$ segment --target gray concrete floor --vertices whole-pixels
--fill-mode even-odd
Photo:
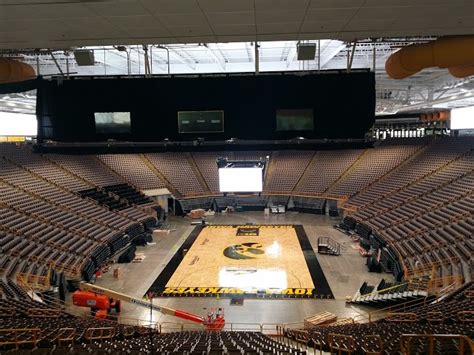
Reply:
[[[264,224],[279,223],[302,224],[314,248],[317,248],[317,237],[322,236],[329,236],[343,245],[341,256],[317,255],[319,261],[335,297],[335,300],[301,299],[245,299],[243,306],[230,306],[230,299],[172,297],[174,298],[155,298],[153,303],[198,314],[207,314],[206,308],[224,307],[227,328],[240,329],[260,329],[260,324],[264,324],[264,329],[270,331],[275,329],[275,324],[288,323],[301,323],[305,317],[324,311],[332,312],[340,318],[354,317],[370,309],[345,303],[346,296],[352,296],[365,280],[370,284],[376,284],[383,278],[393,280],[392,275],[369,273],[365,265],[365,259],[355,250],[349,237],[331,227],[339,222],[338,218],[300,213],[289,212],[284,214],[265,217],[263,212],[240,212],[226,215],[218,214],[207,219],[209,223],[222,224],[237,224],[250,222]],[[156,244],[137,248],[137,252],[145,254],[145,260],[141,263],[120,264],[120,277],[116,280],[110,271],[97,280],[97,285],[112,289],[138,298],[142,297],[193,229],[188,218],[171,217],[168,222],[173,230],[167,237],[154,238]],[[124,322],[131,322],[131,319],[141,319],[143,324],[150,322],[150,313],[148,309],[128,304],[123,304],[121,316]],[[162,323],[163,330],[169,330],[180,325],[182,320],[153,311],[153,322]],[[187,323],[185,329],[200,329],[198,325],[191,325]]]

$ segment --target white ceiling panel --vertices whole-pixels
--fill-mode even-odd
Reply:
[[[219,36],[201,34],[203,35],[199,35],[198,39],[202,40],[202,43],[206,43],[219,42]],[[188,36],[185,35],[177,37],[178,42],[185,43],[196,43],[196,36]],[[232,37],[238,39],[242,38],[246,38],[247,37],[239,36],[237,35]],[[168,44],[172,41],[168,40],[167,42]],[[226,35],[224,38],[228,38]]]
[[[206,12],[230,12],[249,11],[253,12],[254,8],[254,0],[197,0],[202,10]]]
[[[300,10],[292,11],[294,10],[288,10],[284,11],[278,10],[275,11],[267,11],[257,12],[256,16],[258,24],[269,24],[280,23],[297,22],[301,22],[304,18],[305,12]]]
[[[156,17],[164,26],[169,27],[179,27],[177,26],[183,27],[187,26],[191,27],[202,26],[207,26],[208,22],[206,18],[203,14],[196,14],[198,15],[190,14],[175,14],[161,15],[157,14]]]
[[[19,19],[48,19],[63,18],[65,19],[75,17],[90,17],[95,16],[95,13],[90,10],[86,7],[80,4],[50,4],[46,5],[4,6],[0,5],[0,19],[12,19],[10,20]]]
[[[305,20],[308,21],[330,21],[336,19],[340,21],[346,21],[351,19],[356,13],[357,9],[351,8],[346,9],[340,9],[336,10],[332,9],[317,9],[309,10],[306,15]]]
[[[157,20],[154,16],[150,15],[139,15],[137,16],[116,16],[110,17],[108,16],[104,17],[107,21],[115,25],[123,27],[125,26],[129,26],[133,28],[160,26]]]
[[[146,8],[156,13],[165,14],[193,13],[201,13],[201,10],[196,0],[140,0],[140,3]]]
[[[405,7],[389,7],[385,8],[363,7],[358,9],[355,13],[357,20],[379,20],[395,18],[401,15],[404,16],[407,11]]]
[[[386,29],[395,20],[391,19],[387,19],[373,20],[375,19],[367,20],[362,20],[356,19],[351,21],[344,27],[344,31],[377,31],[377,30],[381,31]]]
[[[301,31],[304,32],[308,33],[321,32],[333,32],[342,30],[346,24],[346,22],[344,21],[339,21],[335,20],[333,21],[305,21],[302,26]]]
[[[168,27],[169,30],[174,36],[179,37],[192,37],[195,41],[196,36],[211,36],[213,35],[212,31],[209,26],[185,26],[181,27]]]
[[[366,0],[319,0],[315,1],[311,1],[309,7],[311,9],[319,9],[324,8],[328,9],[349,8],[357,8],[364,5],[366,2]],[[383,0],[379,1],[383,4]]]
[[[83,5],[93,11],[97,14],[103,16],[129,16],[144,15],[149,12],[138,2],[115,2],[112,7],[111,4],[107,2],[91,2]]]
[[[284,0],[255,0],[255,6],[257,11],[281,10],[305,10],[308,6],[312,0],[290,0],[292,1]]]
[[[275,23],[273,24],[258,24],[257,27],[258,34],[282,34],[293,33],[297,32],[300,26],[300,23]]]
[[[206,15],[212,25],[247,25],[255,23],[255,19],[254,12],[216,12],[212,13],[206,13]]]
[[[255,34],[255,26],[253,25],[217,25],[212,27],[216,35],[220,36],[227,35],[251,35]]]

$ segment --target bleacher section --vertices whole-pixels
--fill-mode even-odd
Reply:
[[[360,235],[363,248],[381,249],[380,259],[372,258],[372,262],[381,263],[382,269],[395,271],[397,278],[413,269],[438,264],[436,277],[443,278],[461,274],[465,280],[469,280],[474,245],[471,238],[473,234],[474,140],[470,137],[444,138],[433,139],[390,139],[375,148],[337,151],[277,151],[272,153],[256,151],[173,153],[82,155],[36,154],[26,145],[2,144],[0,148],[2,170],[0,176],[3,197],[1,208],[13,215],[11,224],[1,225],[4,232],[18,237],[28,231],[30,239],[36,240],[40,237],[28,223],[44,223],[63,232],[54,236],[60,240],[60,235],[72,235],[59,264],[70,264],[77,274],[78,265],[92,267],[85,256],[101,246],[120,241],[120,236],[135,237],[154,225],[157,205],[139,190],[168,188],[180,200],[183,211],[200,207],[221,210],[229,206],[250,210],[259,210],[272,205],[283,205],[288,208],[306,212],[338,215],[342,207],[356,223],[345,230]],[[224,155],[232,159],[250,160],[270,156],[265,178],[264,191],[260,196],[223,196],[218,193],[216,157]],[[68,254],[77,249],[82,236],[86,237],[80,249],[83,261]],[[108,257],[110,246],[97,253],[96,260]],[[58,259],[58,255],[44,252],[36,255],[48,255]],[[52,246],[58,247],[57,240],[51,240]]]
[[[187,155],[190,153],[153,153],[151,154],[146,154],[146,156],[156,169],[161,172],[168,182],[173,185],[178,192],[183,196],[196,196],[208,194],[210,193],[202,186],[198,177],[195,173],[189,159],[192,159]]]
[[[406,186],[431,174],[446,167],[471,149],[470,139],[456,138],[457,139],[443,138],[445,139],[435,141],[424,149],[415,157],[392,173],[387,175],[382,179],[373,184],[369,189],[360,193],[350,200],[350,204],[358,207],[370,204],[390,194],[400,190]]]
[[[105,165],[119,175],[126,181],[142,190],[149,189],[165,188],[166,186],[164,181],[146,166],[145,161],[137,154],[106,154],[97,156]]]
[[[53,349],[59,352],[111,353],[122,352],[130,353],[193,354],[289,354],[302,355],[307,353],[293,346],[275,340],[259,332],[228,332],[185,331],[159,334],[158,329],[152,329],[138,326],[121,324],[111,320],[88,317],[79,317],[69,313],[63,305],[47,297],[33,301],[26,292],[10,281],[6,282],[0,280],[0,320],[2,324],[0,331],[0,351],[15,350],[27,350],[47,351]]]
[[[374,149],[368,149],[359,159],[357,163],[351,167],[338,182],[327,190],[328,195],[351,196],[359,192],[397,167],[412,156],[424,146],[421,141],[408,139],[405,144],[394,144],[386,143]]]
[[[447,139],[434,144],[395,172],[354,197],[348,204],[359,207],[358,211],[351,216],[358,224],[355,228],[360,236],[366,239],[372,234],[387,244],[399,256],[406,273],[419,268],[436,266],[436,271],[432,276],[454,282],[451,277],[458,275],[467,280],[471,279],[472,267],[474,224],[473,214],[474,208],[474,143],[472,139]]]
[[[320,151],[315,154],[305,173],[296,187],[294,191],[299,194],[318,195],[322,194],[348,169],[354,164],[364,151],[362,150],[355,149],[351,150],[325,151]]]
[[[228,153],[224,152],[193,152],[191,154],[195,162],[211,193],[218,194],[219,192],[219,184],[218,171],[216,162],[217,158],[222,157],[228,157]]]
[[[96,186],[103,186],[119,184],[126,182],[123,178],[105,165],[94,155],[69,155],[49,154],[45,157],[59,165],[63,168]]]
[[[149,351],[151,345],[142,328],[119,325],[110,321],[80,319],[48,305],[28,299],[20,285],[42,291],[50,289],[52,273],[63,273],[67,278],[89,280],[97,269],[113,256],[122,254],[134,239],[149,235],[149,229],[155,226],[158,207],[142,190],[167,188],[179,201],[183,211],[198,208],[222,210],[230,206],[245,210],[259,210],[272,205],[282,205],[302,212],[339,214],[342,206],[346,214],[338,228],[359,239],[360,245],[370,255],[367,259],[369,270],[393,272],[397,281],[390,284],[383,282],[374,288],[364,285],[353,302],[366,305],[398,303],[398,298],[409,300],[424,298],[423,302],[389,311],[402,314],[386,314],[380,319],[364,324],[341,323],[298,332],[289,329],[287,335],[328,350],[334,344],[358,353],[382,344],[386,354],[400,351],[400,335],[407,333],[432,334],[464,334],[472,337],[473,287],[471,283],[474,246],[474,138],[458,138],[390,140],[377,147],[364,150],[314,151],[175,153],[84,155],[36,154],[26,145],[0,144],[0,319],[6,328],[17,329],[26,327],[36,329],[21,335],[27,348],[60,346],[60,340],[88,352],[126,348],[132,351]],[[153,334],[154,351],[175,352],[282,353],[298,354],[300,351],[253,332],[211,334],[202,332],[184,332],[169,334]],[[249,160],[269,156],[263,194],[244,196],[219,194],[215,158],[224,155],[233,159]],[[430,288],[440,290],[462,287],[455,295],[433,301],[424,290]],[[107,328],[110,335],[98,342],[90,341],[91,328]],[[455,347],[454,340],[447,340],[446,344],[436,343],[438,353],[448,353]],[[30,315],[33,308],[48,309],[55,317]],[[16,337],[22,331],[0,332],[0,342]],[[412,344],[420,354],[426,350],[426,344],[414,340]]]
[[[57,272],[62,272],[69,277],[89,279],[97,268],[132,239],[145,232],[146,227],[156,226],[156,219],[152,214],[136,208],[129,208],[121,210],[110,210],[89,199],[82,198],[77,192],[90,189],[91,185],[38,155],[31,152],[28,147],[4,144],[0,146],[0,218],[2,222],[0,226],[2,254],[0,264],[1,275],[14,279],[20,284],[24,284],[37,288],[48,288],[50,269]]]
[[[264,188],[264,192],[270,194],[274,193],[289,194],[291,193],[300,179],[315,153],[312,151],[277,151],[272,154],[267,171]]]
[[[409,345],[414,354],[427,353],[429,346],[434,346],[434,354],[471,354],[473,345],[471,340],[473,333],[472,323],[473,295],[474,287],[471,283],[442,298],[425,302],[416,301],[411,304],[378,311],[375,321],[362,315],[356,319],[340,319],[327,312],[321,314],[320,321],[304,321],[304,328],[280,325],[279,336],[270,337],[256,331],[224,331],[220,332],[184,331],[169,333],[160,333],[156,330],[135,325],[120,324],[114,321],[73,315],[68,307],[51,298],[41,295],[34,300],[21,288],[10,280],[0,280],[0,319],[3,325],[0,331],[0,351],[15,350],[32,350],[47,351],[51,349],[61,352],[83,351],[89,353],[114,353],[120,351],[131,353],[149,353],[153,352],[191,354],[304,354],[322,350],[336,352],[338,348],[354,354],[376,353],[381,354],[391,354],[404,352],[407,334],[415,335]],[[458,335],[464,336],[462,345]]]
[[[413,305],[391,310],[380,320],[359,324],[351,322],[344,324],[339,324],[319,326],[304,330],[287,329],[286,335],[295,340],[325,351],[332,351],[337,353],[337,348],[346,348],[346,353],[363,354],[368,352],[390,354],[401,353],[401,338],[403,334],[417,334],[421,336],[411,343],[411,354],[426,354],[431,341],[434,341],[434,354],[472,354],[472,348],[467,344],[462,349],[456,336],[452,339],[448,337],[443,341],[442,336],[430,340],[429,336],[434,334],[439,335],[466,335],[468,340],[473,335],[472,318],[467,318],[474,307],[474,299],[471,294],[474,287],[470,283],[442,301],[434,301],[426,303],[416,301]]]

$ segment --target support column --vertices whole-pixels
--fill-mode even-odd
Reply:
[[[106,50],[104,47],[103,52],[103,60],[104,64],[103,62],[104,66],[104,75],[107,75],[106,62]]]
[[[70,73],[69,68],[69,58],[67,54],[66,59],[66,76],[69,80]]]
[[[52,51],[50,51],[50,54],[57,68],[61,74],[63,77],[64,75],[64,71],[63,73],[62,69],[56,59]]]
[[[348,51],[348,58],[347,56],[348,62],[347,72],[350,72],[352,67],[354,57],[355,53],[355,50],[357,42],[355,41],[354,40],[352,47],[352,51],[350,53],[350,57]]]
[[[318,72],[320,72],[321,68],[321,42],[322,41],[318,40],[318,55],[317,53],[318,57]]]
[[[373,44],[373,64],[372,62],[373,66],[373,71],[375,74],[376,70],[376,45],[374,41]]]
[[[260,71],[259,64],[260,66],[259,59],[259,46],[257,41],[255,41],[254,44],[254,50],[255,68],[255,74],[258,75]]]
[[[147,45],[143,45],[144,57],[144,73],[145,77],[149,77],[151,72],[150,67],[150,65],[148,53],[148,47]]]

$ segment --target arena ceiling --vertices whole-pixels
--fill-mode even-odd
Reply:
[[[232,0],[0,0],[0,48],[65,48],[90,45],[240,42],[287,40],[307,40],[331,38],[347,41],[368,38],[418,36],[435,36],[474,33],[474,2],[470,0]]]

